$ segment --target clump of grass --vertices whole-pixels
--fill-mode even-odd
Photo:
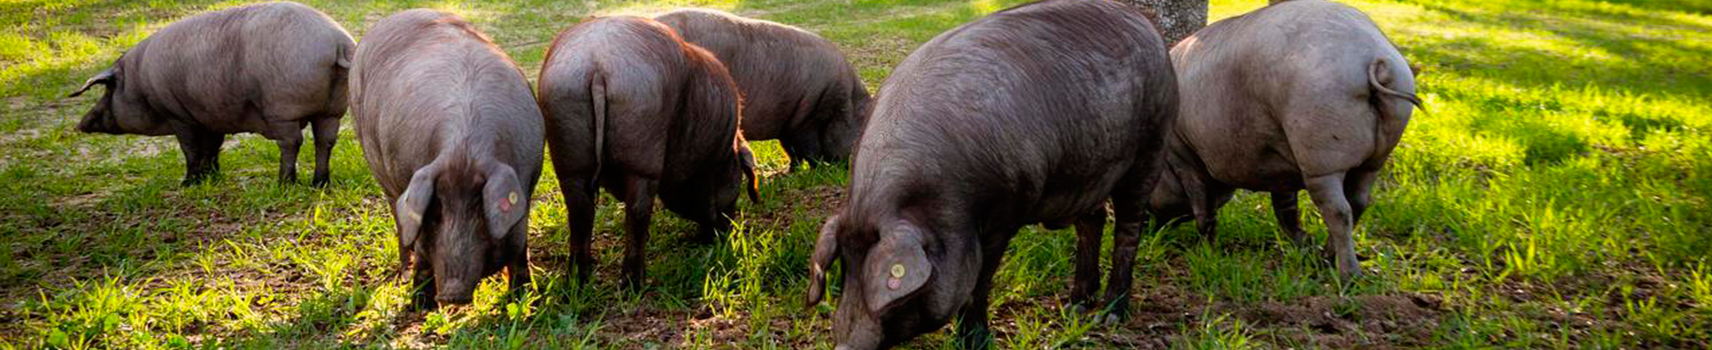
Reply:
[[[1183,336],[1172,345],[1172,349],[1193,350],[1237,350],[1256,349],[1260,348],[1249,326],[1243,321],[1226,314],[1214,316],[1208,312],[1203,312],[1198,323],[1191,325],[1183,325],[1179,332]]]

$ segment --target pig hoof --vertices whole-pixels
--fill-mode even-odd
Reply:
[[[330,182],[329,178],[321,177],[314,178],[311,183],[311,186],[318,188],[325,188]]]

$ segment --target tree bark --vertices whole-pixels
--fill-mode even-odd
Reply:
[[[1208,0],[1116,0],[1120,2],[1142,9],[1144,13],[1151,13],[1150,19],[1154,20],[1156,25],[1169,48],[1206,25],[1208,14]]]

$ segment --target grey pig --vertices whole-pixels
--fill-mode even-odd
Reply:
[[[590,249],[597,189],[603,187],[625,204],[627,238],[622,268],[625,285],[634,288],[644,283],[645,248],[656,194],[666,208],[699,225],[697,241],[713,241],[716,231],[728,230],[745,183],[752,202],[760,200],[753,156],[740,132],[739,92],[722,64],[709,52],[681,40],[669,27],[647,18],[628,16],[592,18],[560,32],[548,50],[540,75],[538,99],[546,115],[547,141],[567,208],[573,266],[580,281],[586,281],[595,264]]]
[[[296,158],[303,140],[302,129],[307,125],[314,126],[316,166],[311,184],[321,187],[330,181],[330,157],[338,136],[339,121],[347,109],[346,76],[355,43],[342,27],[317,10],[295,2],[276,2],[237,7],[197,15],[175,22],[143,40],[69,96],[76,97],[98,84],[108,89],[81,121],[76,130],[87,133],[158,135],[176,135],[188,167],[182,185],[198,183],[218,173],[220,147],[229,133],[255,132],[275,141],[280,149],[279,182],[296,182]]]
[[[812,254],[809,304],[817,304],[824,291],[825,273],[835,259],[843,260],[843,292],[832,323],[837,349],[887,349],[959,318],[957,335],[966,348],[986,348],[991,341],[987,314],[992,278],[1010,241],[1021,227],[1037,223],[1075,223],[1079,243],[1071,298],[1076,304],[1091,305],[1099,285],[1098,251],[1109,197],[1116,217],[1110,276],[1102,304],[1118,315],[1125,313],[1147,197],[1158,177],[1165,137],[1178,110],[1177,84],[1161,37],[1139,12],[1123,4],[1102,0],[1051,0],[1013,7],[941,34],[912,53],[885,82],[855,154],[847,203],[825,222]]]
[[[1171,52],[1182,91],[1182,114],[1168,143],[1167,171],[1150,199],[1150,212],[1163,219],[1193,216],[1199,231],[1209,239],[1215,233],[1217,209],[1230,199],[1235,188],[1271,192],[1273,210],[1281,228],[1300,245],[1305,242],[1295,193],[1305,188],[1324,217],[1329,235],[1327,251],[1335,256],[1335,267],[1342,276],[1360,275],[1351,232],[1371,201],[1371,190],[1379,171],[1400,139],[1416,104],[1414,73],[1409,63],[1366,15],[1349,6],[1318,0],[1298,0],[1278,3],[1244,15],[1214,23],[1176,45]]]
[[[432,308],[435,304],[467,304],[480,280],[505,268],[509,273],[510,289],[516,291],[529,283],[526,243],[530,200],[541,171],[543,159],[543,120],[526,77],[510,58],[486,36],[457,15],[418,8],[389,16],[370,27],[357,51],[351,82],[355,125],[369,168],[384,190],[395,214],[399,242],[400,272],[408,270],[414,255],[413,308]]]
[[[743,96],[743,129],[746,140],[777,140],[790,158],[790,169],[805,163],[816,164],[847,159],[866,117],[865,109],[871,98],[853,67],[833,42],[805,30],[774,22],[745,18],[719,11],[702,9],[683,9],[659,15],[655,19],[675,29],[684,40],[708,50],[726,65]]]

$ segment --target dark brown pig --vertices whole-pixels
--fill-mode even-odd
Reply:
[[[1402,135],[1416,103],[1414,74],[1408,62],[1367,16],[1352,7],[1319,0],[1300,0],[1279,3],[1244,15],[1214,23],[1181,42],[1171,51],[1181,85],[1183,112],[1168,146],[1167,172],[1152,197],[1151,210],[1163,219],[1193,215],[1200,231],[1209,238],[1215,232],[1217,209],[1230,199],[1235,188],[1271,192],[1274,211],[1281,228],[1300,244],[1305,240],[1295,193],[1306,188],[1324,218],[1329,232],[1327,251],[1335,255],[1335,266],[1343,276],[1359,275],[1360,267],[1354,252],[1352,230],[1371,201],[1370,192],[1378,173]]]
[[[1147,19],[1130,7],[1110,1],[1050,0],[1007,9],[939,35],[906,58],[885,83],[855,153],[848,201],[824,224],[812,257],[809,303],[817,303],[824,290],[824,274],[835,259],[843,260],[843,293],[834,318],[834,336],[838,349],[889,348],[959,318],[957,334],[967,348],[986,348],[991,341],[986,318],[992,280],[1010,240],[1024,225],[1075,222],[1079,243],[1077,256],[1071,299],[1080,305],[1108,307],[1115,316],[1125,313],[1146,199],[1159,173],[1164,138],[1177,111],[1177,87],[1162,39]],[[1103,300],[1096,303],[1094,295],[1099,288],[1098,252],[1109,198],[1116,216],[1110,276]]]
[[[622,16],[593,18],[562,31],[551,45],[541,68],[538,99],[546,116],[548,145],[567,206],[573,264],[579,279],[586,281],[595,264],[590,249],[597,189],[603,187],[625,203],[627,238],[622,270],[627,286],[636,287],[644,282],[644,254],[656,193],[666,208],[699,225],[698,240],[711,241],[717,232],[728,229],[745,183],[752,201],[758,200],[753,156],[739,132],[739,93],[723,65],[709,52],[681,40],[669,27],[647,18]]]
[[[404,11],[382,19],[367,31],[357,51],[350,88],[355,125],[369,167],[384,189],[396,215],[402,273],[415,255],[413,307],[468,303],[480,279],[507,268],[512,291],[529,283],[526,249],[529,203],[543,163],[543,120],[527,80],[512,60],[484,34],[456,15],[425,9]]]
[[[804,162],[817,163],[846,160],[867,116],[860,112],[870,97],[856,71],[834,43],[808,31],[779,23],[745,18],[714,10],[684,9],[659,15],[655,19],[675,29],[684,40],[708,50],[726,65],[743,96],[743,129],[746,140],[777,140],[791,159],[791,169]]]
[[[355,44],[347,32],[323,13],[294,2],[277,2],[237,7],[193,16],[174,23],[144,39],[70,96],[76,97],[96,85],[106,85],[106,91],[78,125],[78,131],[91,133],[158,135],[175,135],[186,160],[185,186],[197,183],[219,172],[218,153],[227,134],[254,132],[276,141],[280,150],[279,182],[296,182],[296,159],[303,139],[302,128],[314,125],[316,164],[312,185],[321,186],[329,182],[329,162],[338,134],[339,120],[346,112],[346,76]]]

